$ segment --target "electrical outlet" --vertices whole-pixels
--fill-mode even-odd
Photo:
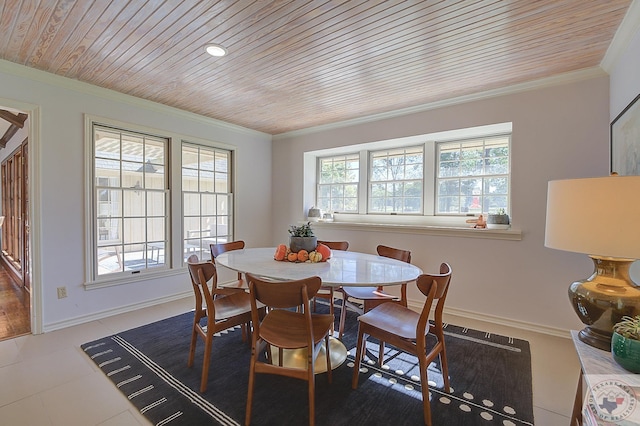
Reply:
[[[57,290],[57,295],[58,299],[66,298],[67,296],[67,291],[66,287],[58,287]]]

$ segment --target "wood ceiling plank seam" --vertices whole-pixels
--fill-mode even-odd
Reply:
[[[335,2],[329,1],[321,3],[316,0],[311,0],[303,7],[297,7],[285,14],[272,21],[250,34],[247,34],[243,31],[239,32],[237,38],[229,39],[232,47],[243,42],[243,48],[239,51],[233,51],[234,59],[240,60],[244,56],[252,56],[256,51],[260,51],[262,46],[269,45],[281,37],[289,37],[288,33],[293,29],[304,25],[300,20],[304,17],[311,15],[315,17],[320,9],[330,10],[322,7]],[[283,31],[284,27],[289,30]]]
[[[196,73],[192,70],[192,74],[195,76]],[[216,81],[214,84],[218,84]],[[212,80],[213,82],[213,79]]]
[[[11,36],[18,14],[16,11],[20,10],[21,1],[17,0],[6,0],[2,6],[2,15],[0,15],[0,34],[4,34],[0,39],[0,52],[2,52],[2,58],[6,59],[5,53],[7,44],[11,38]]]
[[[448,52],[451,47],[451,46],[446,46],[441,47],[444,49],[446,48]],[[397,49],[400,54],[404,54],[403,50]],[[360,59],[356,62],[359,64],[362,64],[361,58],[357,58]],[[472,41],[469,41],[468,44],[476,44]],[[392,58],[393,61],[397,60],[396,58]],[[375,59],[373,59],[373,61],[378,61]],[[384,48],[380,49],[383,50],[384,50]],[[313,64],[309,65],[312,66],[313,66]],[[453,52],[452,55],[454,54]],[[397,54],[396,56],[398,56]],[[337,63],[336,65],[338,65]]]
[[[500,54],[508,52],[504,47],[512,44],[511,41],[506,41],[502,40],[491,44],[483,44],[483,50],[472,51],[468,54],[475,56],[481,56],[499,50]],[[587,29],[591,30],[595,27],[591,23],[582,21],[577,21],[570,28],[574,35],[573,44],[575,43],[575,34],[578,34],[578,31]],[[547,39],[538,43],[539,46],[547,48],[547,44],[553,44],[557,47],[563,46],[560,41],[566,44],[567,40],[563,39],[565,35],[559,35],[552,39]],[[470,58],[465,56],[463,51],[448,48],[447,52],[452,59],[456,62],[465,62]],[[512,46],[510,50],[520,50],[525,48],[530,50],[533,47],[530,43],[531,40],[536,40],[533,35],[527,34],[528,38],[524,40],[528,43],[524,46],[516,45]],[[397,58],[391,55],[385,62],[393,63],[397,63]],[[378,68],[385,63],[379,61],[370,59],[369,62],[374,62]],[[337,71],[343,78],[347,77],[342,69]],[[296,76],[299,85],[303,83],[300,76]],[[366,65],[367,61],[358,63],[360,65]],[[566,46],[561,48],[566,50]],[[467,44],[473,44],[472,41]],[[604,26],[608,24],[601,24]],[[601,32],[598,27],[598,31]]]
[[[165,34],[166,41],[161,44],[164,46],[170,45],[173,38],[178,36],[182,32],[187,31],[189,24],[196,22],[190,16],[195,16],[204,21],[208,19],[206,12],[211,10],[211,6],[203,2],[197,2],[194,7],[179,18],[171,27],[172,34]],[[123,70],[126,75],[131,76],[126,80],[128,81],[139,73],[146,73],[153,63],[157,61],[161,57],[169,54],[167,49],[158,54],[157,51],[151,50],[135,57],[138,61],[129,63],[129,68]],[[153,55],[153,59],[147,59]],[[181,3],[186,5],[186,2]],[[174,48],[175,44],[171,46]],[[159,67],[161,64],[157,64]]]
[[[302,67],[307,68],[313,68],[318,66],[318,63],[313,60],[320,60],[331,61],[332,65],[337,67],[342,59],[341,54],[335,55],[329,59],[330,52],[322,57],[318,56],[313,58],[312,61],[307,61],[297,66],[298,68]],[[287,71],[287,75],[295,75],[296,67],[288,66]],[[363,34],[363,37],[367,37],[368,40],[372,43],[378,42],[369,34]],[[285,61],[281,60],[278,62],[282,63],[289,64]],[[350,56],[354,56],[353,50],[351,50]],[[397,50],[401,52],[401,48],[396,47],[396,51]],[[395,41],[389,41],[388,44],[393,44]],[[420,37],[414,35],[413,38]]]
[[[58,2],[45,25],[29,57],[25,62],[25,65],[36,68],[40,67],[40,63],[45,57],[45,62],[41,68],[51,69],[55,74],[56,70],[50,68],[52,58],[63,54],[62,47],[69,37],[69,34],[77,28],[78,19],[75,17],[79,10],[89,7],[89,3],[73,1],[74,2]],[[72,27],[71,31],[64,31],[66,21],[70,22]],[[52,53],[46,56],[50,48]],[[84,11],[80,13],[84,16]],[[62,36],[62,42],[59,41]]]
[[[114,31],[107,41],[103,44],[99,54],[95,55],[87,64],[85,67],[78,70],[77,77],[84,81],[92,82],[97,81],[104,72],[105,67],[109,66],[110,63],[116,66],[119,57],[126,48],[124,44],[132,35],[137,28],[144,25],[157,9],[154,7],[144,7],[155,0],[140,0],[135,9],[130,10],[124,18],[122,23]],[[166,0],[162,0],[161,6],[165,4]]]
[[[4,43],[2,46],[3,58],[4,58],[15,63],[21,45],[27,31],[28,31],[28,27],[37,9],[33,6],[38,4],[28,0],[26,1],[9,1],[10,5],[19,6],[13,9],[15,15],[11,22],[10,32],[4,33],[6,37],[3,37]]]
[[[65,75],[66,70],[70,67],[69,63],[74,61],[86,50],[78,47],[83,41],[87,40],[89,32],[93,27],[97,19],[104,14],[110,3],[106,2],[89,2],[79,1],[68,16],[63,25],[58,31],[52,44],[51,51],[56,52],[42,58],[44,62],[42,66],[60,75]]]
[[[210,84],[217,84],[215,74],[214,76],[210,76],[203,81],[201,83],[202,86],[206,86]],[[199,76],[198,74],[194,73],[193,76],[194,79]],[[290,74],[288,71],[286,75],[288,75]]]
[[[371,100],[370,97],[367,97],[366,102],[367,100],[370,104]],[[351,102],[350,103],[351,105]]]
[[[348,99],[352,101],[358,100],[355,96],[350,98],[346,95],[335,95],[334,98],[338,96],[341,98]],[[473,77],[478,72],[473,70],[466,73]],[[397,93],[399,92],[398,88],[392,88],[388,90],[392,93]],[[381,89],[378,88],[375,92],[376,94],[381,93],[379,94],[384,94]],[[366,100],[371,101],[371,96],[366,94]],[[456,76],[457,80],[458,81],[462,78],[461,74]],[[337,90],[333,93],[338,93],[342,94],[345,92]],[[417,87],[411,84],[410,84],[405,86]],[[416,90],[411,88],[410,92],[414,92]],[[533,67],[533,69],[538,69],[541,67]]]
[[[175,44],[162,55],[157,57],[153,62],[147,65],[151,69],[157,68],[161,70],[166,65],[190,63],[187,58],[191,53],[193,44],[200,44],[199,40],[208,32],[206,25],[218,18],[225,10],[221,10],[218,14],[206,20],[203,25],[199,25],[196,31],[189,31],[186,37],[185,37]],[[129,85],[132,92],[142,89],[148,84],[149,78],[148,74],[143,75],[133,75],[130,80]],[[204,55],[200,55],[197,63],[202,63]],[[215,39],[215,36],[206,36]],[[219,42],[224,43],[221,39]]]
[[[459,71],[460,67],[446,67],[437,72],[431,72],[427,75],[419,64],[412,67],[403,66],[403,72],[401,77],[391,78],[378,77],[377,80],[384,81],[388,84],[392,84],[396,80],[398,85],[427,84],[419,81],[413,83],[412,79],[424,80],[424,76],[436,81],[449,77],[453,77],[457,80],[461,75]],[[477,73],[484,69],[496,68],[503,65],[511,67],[514,67],[520,62],[516,61],[517,57],[510,56],[509,58],[502,58],[499,60],[487,59],[483,61],[478,61],[464,67],[464,69],[468,69],[470,73]],[[352,83],[348,80],[343,82],[333,81],[330,88],[337,93],[349,93]],[[606,49],[602,49],[601,53],[594,55],[594,61],[587,65],[594,66],[598,64]],[[367,85],[370,90],[380,93],[380,90],[371,78]],[[566,58],[566,52],[559,49],[558,54]],[[531,56],[527,52],[519,54],[527,59]],[[304,92],[304,86],[297,86],[297,90]],[[546,54],[546,58],[550,58],[550,54]],[[504,54],[498,54],[497,57],[501,57]],[[514,54],[519,53],[514,50]],[[541,66],[539,61],[537,66]],[[553,58],[548,60],[555,61]],[[390,71],[388,74],[393,75]]]
[[[95,57],[101,53],[104,46],[112,36],[114,28],[112,28],[113,22],[117,22],[120,15],[124,13],[123,3],[112,1],[91,27],[86,35],[74,50],[75,54],[70,56],[71,60],[65,60],[59,68],[59,74],[71,78],[82,80],[81,73]]]
[[[36,10],[18,50],[17,55],[13,61],[24,65],[29,63],[34,51],[38,45],[40,45],[44,30],[47,28],[47,24],[55,11],[55,7],[46,4],[46,0],[44,1],[39,4]],[[42,3],[47,5],[43,6]]]
[[[388,104],[387,96],[405,96],[402,90],[395,88],[384,89],[378,88],[374,92],[374,96],[361,97],[357,91],[353,94],[343,92],[329,99],[323,101],[333,106],[333,102],[339,102],[343,101],[352,104],[366,103],[377,104],[376,99],[385,99],[385,104]],[[416,97],[420,97],[421,93],[426,90],[433,91],[430,87],[442,87],[443,82],[450,81],[456,81],[460,87],[464,81],[477,81],[478,72],[473,70],[462,73],[458,73],[454,75],[455,79],[451,78],[445,78],[431,79],[421,86],[426,88],[422,90],[416,88],[421,85],[407,84],[413,90],[404,90],[409,94]],[[543,68],[524,65],[520,67],[513,67],[508,65],[510,71],[516,69],[518,73],[511,73],[514,75],[523,74],[519,68],[528,69],[539,72],[535,76],[526,75],[519,78],[514,77],[505,79],[502,73],[500,78],[495,78],[495,81],[511,81],[514,83],[522,83],[539,77],[543,74],[539,71]],[[554,69],[554,73],[569,72],[576,69],[583,69],[587,64],[580,64],[574,67],[567,67],[563,70]],[[492,81],[492,76],[500,73],[486,73],[484,82]],[[466,87],[460,91],[466,94],[474,92],[473,87]],[[424,101],[417,104],[422,104],[435,101],[426,98]],[[443,99],[451,97],[448,93]],[[592,57],[588,62],[593,63]],[[482,82],[481,87],[487,84]]]
[[[271,65],[266,65],[271,63],[286,64],[283,66],[287,67],[287,74],[291,73],[291,67],[288,58],[297,59],[303,63],[308,63],[311,67],[314,64],[308,61],[309,55],[313,55],[315,51],[323,52],[327,51],[325,44],[329,44],[327,40],[322,43],[316,43],[313,48],[303,47],[296,49],[290,48],[293,46],[289,40],[289,44],[280,46],[278,52],[284,52],[285,57],[277,57],[275,52],[270,52],[269,48],[260,55],[262,56],[253,58],[252,63],[259,65],[266,64],[257,68],[251,69],[251,72],[260,74],[264,68],[269,69],[272,73],[275,72]],[[335,27],[324,28],[327,33],[327,37],[336,37]],[[301,39],[301,42],[312,36],[317,36],[319,32],[314,28],[322,26],[316,24],[313,28],[313,32]],[[305,51],[304,59],[299,59],[301,56],[298,52]],[[346,35],[342,37],[347,39],[347,44],[351,35]],[[304,33],[309,33],[312,29],[306,29]],[[215,73],[209,76],[215,78]],[[261,60],[268,58],[268,62]],[[331,55],[330,51],[327,55]]]
[[[118,49],[122,50],[121,54],[101,72],[99,72],[100,77],[96,77],[93,83],[100,86],[105,85],[110,85],[113,80],[127,80],[130,73],[127,64],[130,60],[135,60],[139,61],[144,60],[142,52],[148,47],[148,54],[152,54],[159,47],[158,39],[166,30],[167,26],[170,28],[175,21],[174,14],[182,16],[192,8],[188,2],[180,2],[170,10],[158,8],[152,12],[144,23],[137,27],[123,40]],[[118,67],[113,67],[112,63],[118,63]]]
[[[126,75],[135,75],[136,73],[145,71],[144,67],[154,59],[148,60],[146,59],[156,52],[156,46],[152,46],[150,42],[144,47],[149,47],[148,52],[146,52],[144,48],[140,50],[139,54],[132,58],[132,60],[127,64],[123,63],[121,70]],[[183,24],[179,22],[187,18],[187,12],[186,12],[169,27],[172,28],[182,24],[182,29],[186,27],[186,23]],[[197,16],[201,13],[195,12],[195,15]],[[203,51],[206,43],[203,43]],[[202,6],[202,2],[197,3]],[[191,12],[193,8],[188,11]],[[178,30],[173,33],[176,34]]]
[[[190,73],[190,77],[194,79],[199,78],[204,73],[212,78],[215,78],[215,70],[206,69],[201,67],[200,72],[196,71]],[[225,69],[226,72],[232,73],[235,71],[232,69]],[[188,79],[184,81],[185,86],[192,80]],[[234,62],[242,62],[236,57],[234,57]],[[255,54],[251,61],[255,61],[256,59]],[[366,3],[369,0],[361,0]],[[234,46],[230,46],[231,49]],[[243,68],[247,68],[244,65]]]

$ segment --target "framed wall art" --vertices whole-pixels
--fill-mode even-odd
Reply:
[[[611,147],[610,152],[611,168],[610,172],[616,172],[620,175],[640,175],[640,94],[638,94],[611,123],[611,134],[610,139]]]

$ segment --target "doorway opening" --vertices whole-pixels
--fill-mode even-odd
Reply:
[[[2,204],[0,220],[0,340],[31,333],[31,295],[29,229],[29,160],[28,114],[18,111],[0,108],[0,198]]]

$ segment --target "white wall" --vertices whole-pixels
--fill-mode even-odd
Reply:
[[[428,271],[435,271],[441,261],[448,261],[453,267],[453,279],[447,303],[450,309],[504,318],[559,330],[583,328],[568,299],[567,290],[571,282],[588,277],[593,271],[593,264],[587,256],[544,248],[547,181],[555,179],[608,175],[609,87],[608,77],[604,75],[581,81],[430,110],[409,115],[315,132],[285,134],[273,139],[273,179],[274,197],[273,214],[274,244],[286,241],[288,225],[304,218],[302,183],[302,160],[304,152],[338,146],[504,122],[513,122],[512,153],[512,226],[522,230],[523,238],[520,242],[470,238],[401,234],[376,231],[358,231],[318,229],[317,234],[323,239],[348,239],[352,250],[373,253],[377,244],[385,244],[412,250],[413,263]],[[409,297],[418,300],[420,296],[415,287]]]
[[[56,328],[141,304],[191,291],[191,285],[186,270],[180,275],[131,284],[92,290],[84,290],[85,241],[84,210],[85,205],[84,146],[83,113],[98,116],[201,139],[228,144],[236,147],[236,237],[245,240],[249,246],[262,246],[271,242],[269,207],[271,200],[271,136],[229,125],[37,71],[0,61],[0,98],[38,106],[40,110],[39,164],[31,164],[38,172],[40,191],[40,197],[31,201],[41,214],[40,235],[34,236],[41,259],[41,282],[42,298],[42,321],[44,330]],[[60,286],[67,286],[68,298],[58,300],[56,290]]]
[[[614,64],[610,72],[610,121],[613,121],[621,112],[634,98],[640,94],[640,30],[638,30],[630,41],[627,47]],[[636,23],[636,27],[640,27],[640,23]]]

